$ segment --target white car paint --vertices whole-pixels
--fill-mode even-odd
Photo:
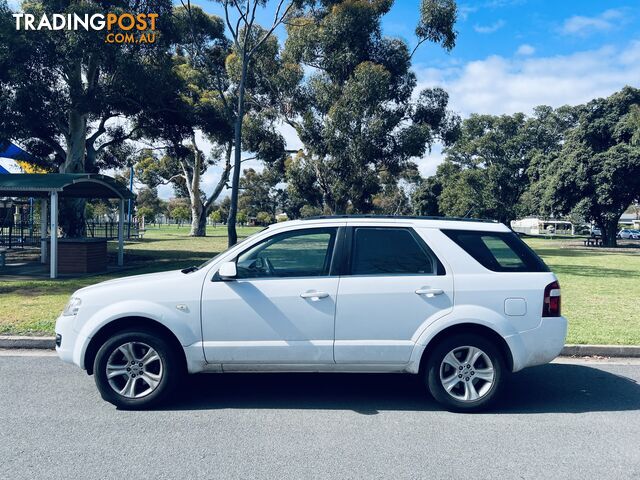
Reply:
[[[567,323],[564,317],[542,318],[543,288],[557,279],[553,273],[501,273],[487,270],[442,232],[443,228],[477,231],[509,232],[503,224],[444,220],[365,218],[327,219],[279,222],[226,251],[198,270],[187,274],[177,271],[129,277],[105,282],[79,290],[72,295],[82,301],[77,315],[58,317],[56,332],[63,339],[57,353],[65,361],[86,369],[85,355],[90,341],[101,328],[118,319],[133,317],[149,319],[168,328],[183,347],[189,372],[216,371],[325,371],[418,372],[422,354],[434,337],[447,328],[461,324],[476,324],[490,328],[504,339],[510,351],[514,371],[548,362],[557,356],[564,345]],[[277,233],[298,229],[346,225],[407,227],[414,229],[445,266],[446,275],[341,276],[214,281],[220,265],[236,258],[240,252]],[[324,292],[327,296],[302,298],[305,292]],[[416,294],[417,289],[443,291],[435,295]]]

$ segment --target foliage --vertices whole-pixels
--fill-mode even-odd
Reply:
[[[306,149],[287,162],[287,178],[290,197],[295,205],[300,198],[311,206],[336,213],[351,211],[365,213],[375,210],[374,196],[383,192],[383,174],[397,181],[405,170],[413,167],[412,158],[420,157],[437,138],[447,142],[456,136],[457,118],[446,111],[448,96],[442,89],[425,89],[413,99],[412,94],[416,84],[415,76],[410,70],[410,56],[407,45],[401,40],[384,37],[381,31],[381,17],[389,11],[392,1],[365,2],[344,1],[340,2],[324,2],[317,8],[300,9],[287,25],[288,36],[283,57],[295,63],[302,63],[309,71],[288,94],[291,100],[281,106],[284,117],[296,130]],[[432,40],[438,31],[446,37],[452,25],[423,24],[420,30]]]
[[[620,217],[632,202],[640,199],[640,147],[637,143],[640,127],[638,120],[638,110],[640,103],[640,89],[626,87],[621,91],[606,98],[595,99],[585,105],[575,107],[577,119],[575,126],[568,131],[561,150],[550,155],[540,179],[537,190],[541,192],[542,202],[546,209],[557,214],[565,214],[575,211],[592,220],[601,228],[604,245],[615,246],[617,225]]]
[[[259,225],[265,226],[270,224],[274,222],[274,218],[272,214],[271,213],[262,211],[263,212],[258,212],[256,216],[256,223]]]
[[[566,108],[555,110],[545,106],[539,106],[530,118],[521,113],[497,116],[473,114],[463,121],[459,138],[453,145],[445,149],[445,163],[439,167],[436,179],[426,187],[434,189],[439,197],[437,209],[433,203],[433,194],[422,189],[423,201],[421,208],[451,216],[464,216],[494,218],[506,224],[520,215],[536,213],[540,210],[539,196],[528,194],[529,185],[533,178],[539,176],[538,169],[540,164],[544,164],[549,155],[560,150],[564,138],[563,134],[572,122],[571,112]]]
[[[166,51],[172,35],[162,30],[157,43],[124,47],[105,43],[104,32],[81,29],[70,34],[53,30],[26,31],[17,29],[6,4],[0,11],[0,143],[10,140],[19,142],[42,163],[37,167],[70,173],[81,172],[95,172],[102,168],[121,165],[122,157],[110,153],[137,132],[121,118],[144,120],[150,111],[172,108],[175,96],[171,94],[171,67]],[[26,1],[21,5],[24,12],[35,14],[37,18],[44,13],[91,14],[131,10],[158,13],[158,29],[167,24],[171,9],[170,0],[121,1],[65,1]],[[61,226],[69,236],[82,235],[84,227],[82,202],[67,200],[61,206]]]

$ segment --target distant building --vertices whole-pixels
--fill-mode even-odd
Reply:
[[[635,213],[623,213],[620,218],[618,223],[636,229],[640,229],[640,220]]]
[[[573,234],[573,223],[566,221],[551,219],[544,219],[537,217],[527,217],[522,219],[511,221],[511,228],[516,232],[531,235],[548,235],[557,234],[568,235]]]

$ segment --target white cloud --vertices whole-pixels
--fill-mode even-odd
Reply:
[[[561,28],[560,32],[566,35],[586,36],[594,32],[611,30],[616,24],[616,23],[624,18],[623,11],[615,9],[609,9],[597,16],[591,17],[577,15],[566,19]]]
[[[604,47],[600,49],[550,57],[505,58],[500,56],[490,56],[482,60],[473,61],[459,67],[455,66],[445,69],[427,68],[417,71],[420,88],[441,85],[450,95],[452,108],[465,116],[473,112],[493,114],[521,112],[530,113],[535,106],[543,104],[555,107],[567,104],[583,103],[597,97],[607,96],[627,85],[640,85],[640,41],[634,41],[624,48]]]
[[[517,55],[527,56],[532,55],[535,53],[535,48],[532,46],[528,44],[523,44],[518,47],[518,48],[516,52]]]
[[[476,32],[483,34],[487,34],[494,33],[505,25],[505,21],[500,19],[492,24],[483,26],[477,24],[473,27]]]

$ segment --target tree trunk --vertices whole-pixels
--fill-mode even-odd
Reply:
[[[193,198],[192,196],[191,201],[191,229],[189,235],[196,237],[202,237],[206,236],[206,214],[201,201],[200,197]]]
[[[69,133],[67,139],[67,150],[65,163],[63,164],[61,173],[85,173],[85,148],[87,121],[86,116],[73,108],[69,113],[68,126],[69,124]],[[72,238],[82,237],[86,235],[86,231],[84,211],[86,201],[83,199],[65,199],[61,201],[59,216],[61,228],[64,236]]]
[[[599,226],[601,230],[602,236],[602,242],[603,246],[610,247],[617,247],[617,231],[618,219],[613,220],[609,220],[600,222]]]
[[[228,239],[228,246],[231,247],[237,243],[236,219],[237,218],[238,198],[242,145],[241,147],[242,131],[242,124],[244,112],[244,106],[245,84],[247,72],[247,58],[243,54],[242,63],[242,69],[239,87],[238,97],[237,112],[234,128],[234,156],[232,182],[231,201],[227,223]]]

